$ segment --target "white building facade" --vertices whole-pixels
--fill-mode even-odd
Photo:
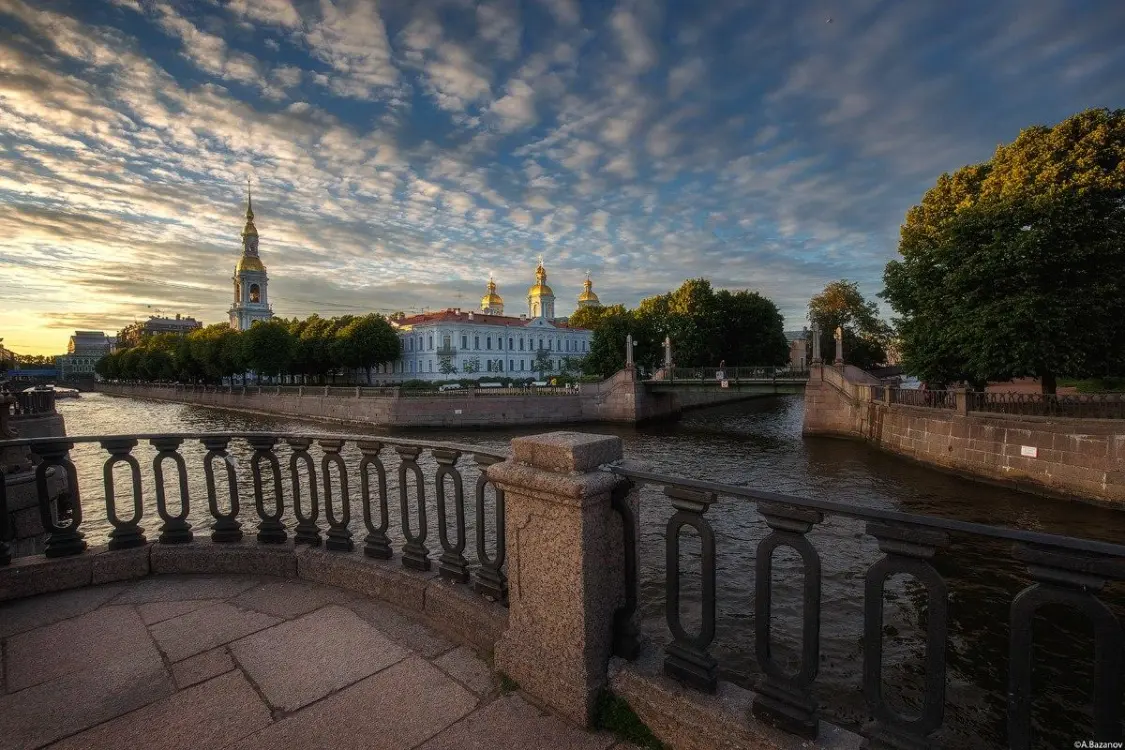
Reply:
[[[528,315],[506,316],[494,312],[503,309],[503,301],[496,292],[495,284],[490,278],[487,294],[481,299],[481,311],[465,311],[455,308],[392,320],[399,332],[402,355],[400,361],[378,367],[372,376],[383,383],[415,379],[436,381],[467,379],[484,380],[504,378],[539,380],[566,374],[578,374],[579,361],[591,351],[592,331],[569,326],[564,320],[554,318],[554,294],[546,282],[546,272],[541,261],[536,270],[536,282],[528,291]]]

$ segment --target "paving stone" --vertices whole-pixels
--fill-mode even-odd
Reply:
[[[241,610],[225,602],[221,602],[153,625],[150,631],[169,661],[175,662],[230,642],[277,624],[280,620],[269,615]]]
[[[614,743],[613,736],[605,732],[591,733],[573,726],[529,704],[516,693],[500,698],[481,708],[421,746],[419,750],[523,750],[527,748],[551,748],[555,750],[603,750]]]
[[[433,658],[454,648],[456,644],[425,625],[401,613],[387,603],[371,599],[361,598],[347,602],[346,606],[393,641],[429,659]]]
[[[130,607],[111,606],[13,636],[6,641],[8,692],[14,692],[70,674],[90,670],[128,668],[146,672],[151,668],[163,670],[163,663],[136,612]]]
[[[216,604],[222,601],[218,599],[201,599],[197,600],[162,602],[155,602],[139,605],[137,608],[143,622],[149,625],[186,614],[193,611]]]
[[[52,750],[118,750],[122,748],[159,748],[163,750],[204,750],[221,748],[270,724],[271,714],[242,674],[236,671],[195,686],[79,734],[52,746]]]
[[[240,607],[247,608],[286,619],[294,618],[320,608],[328,604],[343,603],[355,598],[355,594],[338,588],[294,581],[282,581],[262,584],[254,587],[238,596],[232,603]]]
[[[125,586],[96,586],[69,591],[23,599],[0,605],[0,638],[5,638],[13,634],[29,630],[86,613],[95,609],[123,591]]]
[[[165,697],[174,691],[159,655],[137,614],[131,607],[108,607],[85,615],[12,637],[8,642],[9,672],[9,689],[19,691],[0,697],[0,716],[4,717],[5,730],[0,733],[0,750],[36,747],[85,729]]]
[[[234,643],[230,649],[238,663],[256,683],[273,707],[293,711],[389,666],[408,656],[408,652],[368,625],[352,612],[339,606],[332,605],[297,619],[260,632]]]
[[[180,601],[196,599],[225,599],[235,596],[259,583],[260,579],[254,577],[222,575],[218,576],[157,576],[148,578],[135,584],[132,589],[120,598],[116,603],[132,603],[136,604],[159,601]]]
[[[476,652],[466,646],[461,646],[432,661],[435,665],[467,687],[479,696],[490,692],[494,684],[492,669]]]
[[[411,657],[254,734],[233,747],[237,750],[280,750],[330,747],[334,750],[403,750],[414,747],[467,714],[477,703],[473,695],[431,665],[418,657]]]
[[[172,667],[173,678],[178,689],[183,689],[190,686],[213,678],[235,668],[233,661],[226,648],[222,647],[205,652],[176,663]]]

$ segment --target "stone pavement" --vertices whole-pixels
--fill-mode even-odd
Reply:
[[[518,693],[503,694],[487,663],[474,650],[453,642],[387,604],[335,588],[291,580],[238,576],[159,576],[124,584],[104,585],[16,601],[0,607],[0,750],[40,748],[217,749],[354,748],[439,750],[561,748],[600,750],[616,746],[612,735],[582,731],[526,702]]]

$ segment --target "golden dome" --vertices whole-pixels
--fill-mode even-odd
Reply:
[[[487,288],[487,294],[481,300],[481,308],[485,309],[503,306],[503,300],[496,292],[496,286],[494,280],[490,277]]]
[[[245,271],[255,271],[264,273],[267,271],[258,256],[244,255],[240,257],[236,269],[236,274]]]
[[[543,266],[542,258],[541,257],[535,273],[536,279],[536,283],[529,288],[528,295],[530,297],[554,296],[552,290],[546,283],[546,272]]]
[[[600,301],[597,295],[592,291],[592,282],[588,275],[584,283],[584,291],[579,295],[578,300],[581,303],[600,304]]]

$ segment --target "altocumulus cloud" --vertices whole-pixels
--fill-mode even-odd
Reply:
[[[701,274],[726,287],[758,289],[780,303],[790,327],[800,327],[808,297],[834,278],[857,278],[866,294],[876,293],[903,214],[940,172],[980,159],[1028,124],[1052,123],[1088,106],[1120,106],[1124,94],[1125,6],[1112,0],[921,4],[858,0],[827,11],[821,2],[580,2],[576,0],[221,0],[189,4],[163,0],[0,0],[0,247],[5,343],[23,351],[58,352],[74,327],[115,328],[153,306],[215,322],[225,318],[246,176],[251,176],[275,309],[286,316],[472,305],[490,269],[515,309],[541,252],[565,313],[590,269],[603,300],[630,304]]]

